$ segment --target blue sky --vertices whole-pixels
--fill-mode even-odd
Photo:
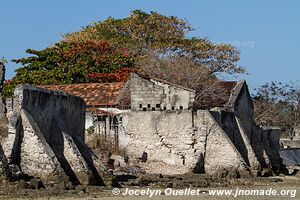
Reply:
[[[205,1],[197,0],[94,0],[53,0],[49,1],[33,0],[2,0],[0,4],[0,17],[1,21],[0,38],[0,57],[4,57],[9,60],[26,56],[24,50],[28,48],[37,49],[42,49],[60,40],[62,34],[78,30],[91,22],[103,20],[110,16],[117,18],[127,17],[130,12],[135,9],[140,9],[144,11],[156,11],[166,15],[172,15],[187,19],[195,29],[189,36],[206,37],[214,42],[227,42],[237,46],[241,53],[240,65],[245,67],[250,75],[243,75],[235,79],[246,79],[251,88],[273,80],[285,82],[300,80],[300,66],[298,58],[300,58],[300,1],[295,0],[283,1],[271,0],[261,1],[257,0],[247,1],[230,0],[226,1],[218,0]],[[10,62],[7,65],[7,78],[11,78],[14,74],[13,70],[19,66]]]

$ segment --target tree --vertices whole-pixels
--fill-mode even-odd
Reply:
[[[257,92],[254,97],[254,117],[257,124],[267,126],[280,126],[284,134],[292,136],[294,134],[295,128],[298,128],[300,124],[300,109],[299,105],[300,97],[300,91],[292,84],[283,84],[279,82],[272,82],[264,85],[256,89]]]
[[[40,51],[29,49],[25,51],[33,56],[14,60],[14,62],[22,64],[22,67],[16,70],[17,74],[9,84],[7,84],[5,93],[10,94],[14,85],[21,83],[27,83],[35,85],[48,84],[59,84],[89,82],[114,81],[124,81],[128,73],[135,70],[142,73],[146,72],[150,75],[154,75],[185,86],[195,88],[204,88],[205,80],[210,80],[209,85],[213,81],[217,81],[216,74],[225,72],[231,74],[245,72],[243,68],[236,65],[239,58],[239,52],[232,46],[224,44],[214,44],[207,39],[193,38],[188,38],[187,33],[193,30],[187,21],[173,16],[168,17],[155,12],[146,13],[139,10],[134,10],[128,18],[120,19],[107,18],[107,20],[101,21],[85,27],[79,31],[65,35],[59,43]],[[199,87],[193,86],[196,82]],[[160,67],[155,65],[160,62]],[[180,76],[175,74],[181,72]],[[187,76],[183,76],[185,72]]]
[[[61,42],[54,45],[43,50],[37,51],[38,50],[27,49],[26,52],[34,55],[27,58],[23,58],[13,61],[24,65],[16,70],[16,76],[10,81],[5,83],[4,95],[10,96],[15,85],[22,83],[26,83],[34,85],[61,84],[65,84],[89,82],[110,81],[117,81],[124,80],[124,77],[131,71],[127,69],[132,67],[134,61],[132,57],[129,57],[125,50],[113,48],[108,42],[92,41],[85,41],[81,42]],[[102,75],[103,79],[94,80],[98,73]],[[116,76],[111,77],[110,72],[117,71]]]
[[[149,50],[152,55],[154,51],[160,58],[165,60],[172,59],[175,57],[184,57],[192,61],[195,66],[206,67],[210,72],[212,74],[223,72],[232,74],[245,72],[244,68],[237,66],[237,62],[239,59],[239,53],[233,46],[226,44],[214,44],[207,39],[194,38],[188,38],[186,34],[193,30],[188,21],[172,16],[168,17],[155,12],[146,13],[139,10],[136,10],[131,13],[129,17],[122,19],[109,18],[103,21],[97,22],[84,28],[80,31],[68,34],[63,39],[63,41],[74,41],[97,40],[97,41],[108,40],[113,43],[114,46],[125,47],[129,50],[129,52],[137,58],[137,60],[147,58],[149,55]]]
[[[147,59],[139,60],[136,65],[140,66],[139,73],[143,74],[143,75],[162,79],[189,88],[194,89],[196,92],[194,108],[199,108],[204,109],[211,108],[212,104],[212,98],[216,101],[226,103],[227,97],[226,91],[223,86],[218,79],[214,76],[212,76],[210,70],[205,67],[200,67],[194,64],[194,62],[186,57],[174,57],[168,60],[162,59],[156,54],[152,54],[148,53]]]

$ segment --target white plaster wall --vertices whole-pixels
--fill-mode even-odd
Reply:
[[[168,84],[154,80],[152,80],[150,81],[154,83],[157,85],[162,86],[164,95],[162,99],[162,107],[166,106],[167,110],[171,110],[173,105],[175,110],[179,110],[181,105],[182,107],[182,109],[187,109],[191,107],[191,103],[194,102],[195,94],[196,93],[174,86],[172,86]]]
[[[213,174],[218,173],[221,169],[234,170],[238,170],[242,171],[247,169],[247,165],[238,151],[235,147],[230,140],[227,135],[214,119],[208,111],[204,110],[197,110],[197,116],[198,120],[205,126],[207,127],[207,136],[205,156],[205,172],[209,174]]]
[[[87,129],[94,125],[93,115],[91,113],[87,112],[86,111],[85,118],[85,129]]]
[[[169,111],[161,112],[157,111],[149,112],[132,112],[123,114],[123,131],[120,132],[120,145],[125,148],[130,157],[137,158],[141,158],[144,152],[148,155],[148,162],[161,162],[181,168],[181,172],[185,173],[192,170],[199,158],[200,152],[203,152],[204,146],[203,142],[199,139],[199,135],[193,127],[192,111],[188,110],[186,111]],[[196,140],[198,143],[194,144]]]
[[[203,156],[205,165],[205,172],[212,174],[217,173],[220,169],[224,169],[233,170],[231,169],[244,170],[248,167],[238,151],[232,143],[226,134],[213,118],[208,111],[203,110],[199,111],[195,114],[189,109],[184,111],[169,111],[161,112],[157,111],[149,112],[131,112],[123,115],[123,130],[120,134],[120,145],[125,148],[130,158],[141,158],[145,151],[148,156],[147,163],[156,162],[160,162],[165,163],[171,166],[181,167],[181,172],[191,172],[197,165],[201,156]],[[161,169],[158,170],[163,173]],[[155,172],[155,168],[152,170]]]
[[[58,162],[55,157],[53,152],[49,152],[51,148],[46,149],[48,144],[42,142],[42,134],[38,134],[39,130],[36,130],[37,127],[34,128],[30,119],[28,119],[28,115],[26,111],[22,110],[21,111],[22,122],[23,128],[23,136],[20,153],[21,162],[20,163],[21,170],[25,173],[36,177],[45,178],[57,170],[62,170]]]

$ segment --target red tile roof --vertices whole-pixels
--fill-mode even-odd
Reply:
[[[118,82],[114,83],[87,83],[77,84],[55,85],[48,85],[38,86],[44,88],[51,90],[59,90],[72,95],[80,97],[84,100],[88,108],[89,107],[102,107],[109,106],[114,107],[118,106],[118,97],[121,91],[125,84],[124,82]]]
[[[87,107],[86,111],[91,113],[96,116],[109,115],[113,114],[107,111],[101,110],[100,110],[96,108],[92,107]]]
[[[84,100],[87,106],[87,111],[90,112],[96,113],[96,115],[104,115],[108,112],[96,109],[102,107],[120,107],[120,104],[128,108],[130,107],[130,97],[128,92],[126,89],[124,97],[119,98],[121,90],[123,89],[126,83],[124,82],[116,82],[114,83],[86,83],[78,84],[56,85],[44,85],[39,87],[45,88],[51,90],[59,90],[72,95],[80,97]],[[220,98],[212,97],[208,96],[202,100],[204,101],[199,103],[199,108],[206,109],[216,107],[223,107],[231,100],[231,95],[238,83],[234,81],[228,82],[219,82],[222,91],[225,91],[220,93]]]

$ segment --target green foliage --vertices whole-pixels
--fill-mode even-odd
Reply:
[[[170,60],[177,58],[185,57],[193,61],[196,66],[208,68],[212,74],[223,72],[232,74],[245,72],[244,69],[236,64],[239,59],[239,53],[233,46],[225,44],[214,44],[207,39],[195,38],[197,37],[188,38],[187,35],[192,29],[189,23],[185,20],[172,16],[168,17],[155,12],[146,13],[139,10],[136,10],[131,13],[129,17],[122,19],[109,18],[106,20],[95,23],[84,28],[80,31],[65,35],[64,41],[76,41],[95,40],[99,41],[104,40],[109,40],[115,46],[119,46],[128,48],[130,52],[138,58],[143,60],[149,56],[149,51],[155,51],[161,59]]]
[[[13,61],[17,63],[21,63],[23,67],[16,69],[16,76],[9,82],[5,86],[4,93],[8,96],[12,95],[12,91],[16,84],[25,83],[35,85],[62,84],[89,82],[89,75],[92,73],[106,73],[125,68],[133,67],[133,58],[128,56],[124,51],[113,48],[109,43],[96,41],[85,41],[83,42],[60,42],[51,47],[39,51],[30,49],[26,49],[26,53],[33,55],[27,58],[23,58]]]
[[[146,71],[150,75],[156,75],[156,62],[150,62],[154,58],[170,64],[177,60],[187,59],[191,66],[203,69],[199,71],[206,71],[209,76],[213,77],[218,73],[243,73],[245,70],[236,64],[239,59],[239,53],[234,47],[224,44],[214,44],[207,39],[193,38],[188,38],[187,33],[193,30],[190,25],[186,20],[171,16],[165,16],[155,12],[146,13],[139,10],[134,10],[128,18],[118,19],[111,18],[86,26],[80,31],[67,34],[59,43],[42,50],[27,49],[26,52],[32,56],[19,59],[13,61],[22,65],[22,67],[16,70],[16,76],[5,87],[5,94],[10,95],[15,85],[22,83],[26,83],[36,85],[59,84],[66,84],[96,81],[98,77],[108,80],[115,76],[117,80],[125,80],[120,76],[126,74],[121,71],[124,68],[130,68],[134,67],[141,71]],[[173,75],[161,68],[168,80]],[[112,76],[114,72],[120,73],[120,75]],[[170,71],[181,71],[176,69]],[[193,69],[190,74],[194,74]],[[108,73],[109,78],[105,78]]]

